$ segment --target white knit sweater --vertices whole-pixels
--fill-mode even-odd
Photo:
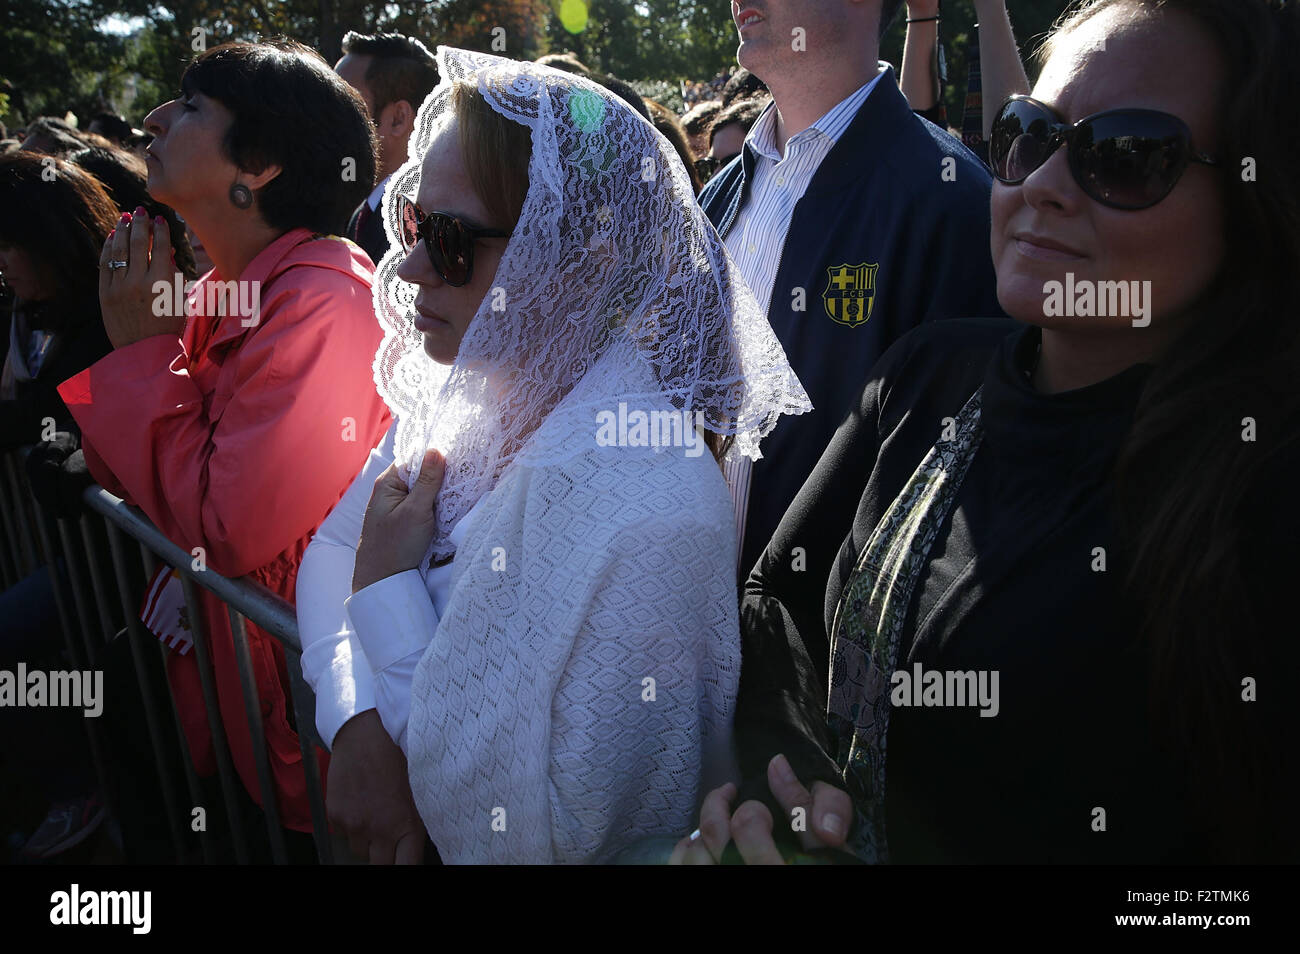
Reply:
[[[680,450],[593,446],[561,464],[512,467],[457,527],[458,545],[445,606],[435,608],[429,575],[413,570],[382,580],[347,599],[348,614],[374,673],[375,704],[385,725],[406,751],[416,805],[443,859],[453,863],[603,862],[643,836],[690,831],[703,793],[731,775],[731,730],[740,666],[736,589],[734,516],[725,482],[710,453],[691,458]],[[573,441],[590,444],[595,424]]]

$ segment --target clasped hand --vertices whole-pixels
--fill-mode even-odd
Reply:
[[[784,860],[773,838],[774,820],[769,808],[760,801],[746,801],[733,811],[731,806],[738,794],[736,784],[728,783],[711,792],[702,803],[698,836],[683,838],[674,849],[669,864],[719,864],[729,842],[734,841],[745,864],[783,864]],[[810,791],[802,785],[784,755],[776,755],[768,765],[768,779],[771,792],[785,812],[784,824],[791,824],[798,813],[805,824],[796,827],[803,850],[808,851],[824,848],[844,849],[853,810],[851,799],[845,791],[820,781],[814,783]]]
[[[436,528],[435,502],[445,473],[445,460],[438,451],[431,449],[426,452],[417,481],[409,491],[396,463],[392,464],[376,479],[364,520],[355,560],[352,587],[354,593],[384,578],[418,567],[425,555]]]
[[[120,348],[148,337],[165,334],[180,337],[184,330],[185,317],[171,315],[169,306],[165,315],[156,315],[153,304],[156,297],[153,290],[156,283],[163,282],[171,287],[176,269],[166,221],[160,217],[150,220],[144,208],[137,208],[133,215],[123,215],[117,226],[105,240],[100,257],[99,294],[102,317],[106,333],[114,348]]]

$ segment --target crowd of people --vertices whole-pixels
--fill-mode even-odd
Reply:
[[[565,53],[530,63],[388,35],[347,34],[336,65],[292,39],[223,44],[194,57],[175,100],[95,134],[44,118],[0,154],[0,268],[12,305],[0,416],[6,447],[28,446],[32,490],[51,512],[72,516],[92,479],[141,509],[169,538],[224,576],[251,578],[295,605],[333,831],[369,863],[1212,862],[1300,860],[1290,675],[1298,656],[1284,624],[1297,519],[1283,501],[1300,455],[1295,263],[1300,260],[1295,124],[1277,121],[1300,95],[1300,11],[1276,0],[1087,0],[1072,7],[1043,45],[1032,90],[1003,0],[978,0],[987,162],[933,121],[936,0],[732,0],[739,70],[684,89],[682,116]],[[227,747],[253,818],[262,798],[227,607],[211,593],[200,598],[225,739],[211,738],[195,655],[180,646],[180,576],[164,567],[148,584],[151,629],[171,648],[153,679],[172,693],[196,774],[210,781]],[[310,857],[311,813],[283,646],[253,624],[247,628],[278,815],[295,858]],[[54,858],[105,817],[76,729],[40,714],[50,813],[23,851]],[[54,566],[0,595],[4,660],[48,659],[57,643]],[[131,860],[152,860],[167,825],[122,792],[111,793]],[[112,734],[116,776],[149,779],[149,753],[123,702]],[[879,59],[880,35],[905,6],[908,32],[902,75]]]
[[[684,80],[681,84],[681,93],[684,106],[688,109],[705,102],[719,99],[727,82],[730,78],[732,71],[721,71],[713,79],[706,81]]]

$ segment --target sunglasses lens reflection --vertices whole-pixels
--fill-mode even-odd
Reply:
[[[1052,117],[1032,104],[1016,101],[1007,105],[997,118],[993,127],[990,154],[996,175],[1004,181],[1017,182],[1027,177],[1045,161],[1053,122]]]
[[[1090,140],[1080,144],[1076,160],[1081,184],[1090,195],[1102,202],[1119,208],[1134,209],[1149,207],[1165,197],[1176,182],[1185,164],[1186,142],[1179,124],[1173,118],[1154,113],[1100,117],[1090,125]]]
[[[1135,211],[1152,206],[1169,194],[1186,165],[1190,151],[1188,131],[1176,117],[1148,110],[1117,110],[1082,122],[1070,129],[1069,160],[1074,179],[1089,197],[1108,207]],[[1053,135],[1063,128],[1048,110],[1031,102],[1011,101],[1002,108],[993,125],[990,144],[990,161],[997,179],[1009,184],[1018,184],[1043,165],[1053,151]]]
[[[404,247],[407,252],[414,248],[419,239],[419,232],[417,222],[417,211],[415,205],[403,197],[399,204],[400,226],[401,237]]]

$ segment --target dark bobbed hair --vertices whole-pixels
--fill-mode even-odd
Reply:
[[[22,151],[0,155],[0,206],[6,213],[0,220],[0,243],[21,249],[36,261],[52,268],[58,280],[54,312],[62,314],[62,331],[99,318],[97,306],[99,261],[105,237],[117,224],[119,212],[101,183],[83,168],[57,157]],[[96,303],[93,312],[81,307],[88,300]]]
[[[377,164],[377,140],[363,100],[315,51],[293,40],[278,38],[258,43],[225,43],[200,54],[187,69],[181,81],[184,94],[201,93],[223,104],[234,116],[222,146],[226,156],[240,168],[256,173],[273,164],[281,166],[281,173],[255,193],[261,217],[273,228],[285,231],[301,227],[318,233],[337,234],[344,230],[352,212],[374,187]],[[353,176],[345,178],[347,159],[354,160]]]
[[[435,58],[425,45],[417,39],[399,34],[366,35],[350,31],[343,38],[341,48],[344,53],[373,58],[365,73],[365,81],[374,99],[375,119],[388,104],[405,100],[416,112],[440,81]]]
[[[162,216],[168,224],[169,237],[178,268],[187,279],[197,278],[197,268],[184,223],[171,207],[152,199],[147,190],[147,166],[139,157],[125,150],[93,147],[71,154],[68,160],[93,175],[104,187],[114,205],[122,211],[132,211],[138,207],[144,207],[150,217]]]
[[[99,125],[99,134],[120,145],[125,145],[132,135],[134,131],[130,123],[122,116],[108,112],[101,112],[92,117],[88,125]]]
[[[1215,121],[1226,251],[1221,268],[1148,379],[1117,467],[1117,514],[1127,542],[1129,606],[1134,607],[1150,662],[1153,725],[1191,772],[1190,796],[1207,829],[1207,852],[1219,860],[1266,860],[1295,849],[1295,756],[1277,743],[1285,734],[1269,715],[1291,690],[1274,664],[1293,635],[1283,623],[1291,595],[1263,582],[1284,577],[1276,561],[1297,565],[1287,552],[1263,552],[1252,536],[1272,522],[1272,507],[1295,508],[1293,495],[1275,499],[1295,484],[1294,467],[1300,460],[1300,266],[1300,128],[1289,120],[1300,97],[1300,8],[1270,0],[1096,0],[1071,9],[1054,38],[1104,9],[1129,4],[1148,14],[1189,16],[1217,44],[1225,67]],[[1242,702],[1243,676],[1260,679],[1260,704]],[[1241,439],[1244,417],[1255,418],[1259,437],[1252,442]],[[1283,819],[1293,827],[1289,835],[1270,827]],[[1255,177],[1242,175],[1246,158],[1254,160]],[[1290,764],[1289,782],[1280,781],[1279,766]]]

